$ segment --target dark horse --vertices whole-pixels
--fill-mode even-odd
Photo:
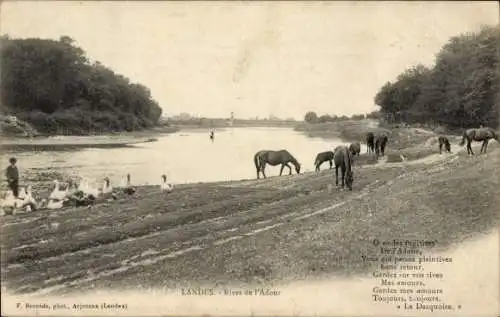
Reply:
[[[255,166],[257,170],[257,179],[259,179],[259,174],[261,171],[265,179],[266,177],[265,172],[265,168],[266,164],[274,166],[281,164],[280,175],[281,176],[285,166],[289,168],[289,175],[293,174],[292,173],[292,169],[288,163],[292,163],[295,167],[297,174],[299,174],[301,166],[299,162],[286,150],[273,151],[269,150],[261,150],[254,155],[254,160]]]
[[[336,147],[334,152],[335,172],[336,181],[335,183],[338,187],[338,172],[339,166],[341,169],[342,176],[341,183],[342,188],[344,188],[344,182],[346,186],[347,184],[348,189],[352,191],[353,178],[352,169],[352,155],[347,146],[342,146]]]
[[[333,158],[334,154],[333,151],[326,151],[317,154],[314,164],[315,166],[315,170],[318,171],[320,170],[320,166],[325,162],[328,161],[330,166],[330,170],[333,166]]]
[[[488,143],[490,139],[494,139],[498,142],[500,142],[496,133],[492,128],[486,127],[468,129],[463,132],[463,137],[460,143],[460,147],[464,145],[467,139],[467,154],[471,154],[474,155],[471,145],[472,141],[480,142],[482,141],[483,143],[481,147],[480,153],[486,153]]]
[[[210,133],[210,138],[213,142],[215,135],[214,137],[214,132],[213,129]]]
[[[375,152],[374,147],[374,133],[372,132],[368,132],[366,136],[367,149],[367,153],[373,153]]]
[[[442,149],[443,145],[444,145],[447,152],[450,153],[451,151],[451,146],[449,141],[448,138],[447,138],[443,136],[439,136],[438,138],[439,146],[439,150],[440,154],[442,153]]]
[[[355,142],[350,144],[349,149],[354,157],[354,155],[357,155],[359,157],[361,149],[360,143],[359,142]]]
[[[375,151],[377,158],[380,154],[380,156],[384,156],[385,152],[385,149],[388,141],[388,137],[387,134],[383,133],[381,133],[377,135],[375,139]]]

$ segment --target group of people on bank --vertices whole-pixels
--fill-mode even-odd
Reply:
[[[130,173],[126,175],[126,180],[124,186],[113,187],[108,177],[103,178],[102,186],[96,187],[86,180],[81,180],[78,184],[71,180],[64,182],[59,182],[57,179],[53,181],[54,187],[48,197],[40,199],[36,199],[33,194],[31,185],[20,186],[20,174],[17,165],[17,159],[13,157],[9,159],[10,165],[6,168],[5,172],[8,188],[8,190],[0,200],[0,206],[3,210],[5,214],[13,214],[19,211],[29,212],[41,209],[59,209],[68,206],[90,206],[94,204],[98,198],[103,198],[110,201],[118,199],[120,194],[133,195],[136,191],[136,186],[132,186]],[[164,173],[161,177],[160,189],[165,192],[171,192],[173,189],[173,184],[169,183]]]

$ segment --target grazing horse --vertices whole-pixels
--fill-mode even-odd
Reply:
[[[293,174],[292,173],[292,169],[288,163],[292,163],[295,167],[297,174],[299,174],[301,166],[299,162],[286,150],[270,151],[272,150],[262,150],[257,152],[254,156],[254,163],[257,170],[257,179],[259,179],[259,174],[261,171],[265,179],[266,177],[265,172],[265,168],[266,164],[273,166],[281,164],[280,175],[281,176],[285,166],[289,168],[289,175]]]
[[[349,149],[354,157],[356,154],[359,157],[361,149],[360,143],[359,142],[355,142],[350,144]]]
[[[480,142],[482,141],[483,143],[481,147],[480,153],[486,153],[488,143],[490,139],[494,139],[498,142],[500,142],[496,133],[494,129],[487,127],[483,127],[479,128],[475,128],[464,130],[462,140],[460,143],[460,147],[464,145],[467,139],[467,154],[471,154],[474,155],[471,145],[472,141]]]
[[[375,152],[374,147],[374,133],[372,132],[368,132],[366,136],[367,149],[367,153],[373,153]]]
[[[324,152],[318,153],[317,155],[314,163],[316,172],[317,171],[320,171],[320,167],[324,162],[328,161],[330,166],[330,170],[333,166],[333,158],[334,154],[333,151],[326,151]]]
[[[342,188],[344,188],[344,182],[346,186],[347,184],[348,190],[352,190],[353,179],[352,168],[352,154],[349,149],[345,146],[337,146],[334,151],[335,173],[336,181],[335,183],[338,187],[338,172],[339,166],[341,169],[342,176],[341,183]]]
[[[451,151],[451,146],[449,141],[448,138],[447,138],[443,136],[439,136],[438,138],[439,146],[439,150],[440,154],[442,153],[442,149],[443,145],[444,145],[447,152],[450,153]]]
[[[388,140],[388,138],[387,134],[383,133],[381,133],[377,135],[375,139],[375,151],[377,158],[379,155],[384,156],[385,152],[385,148],[387,144]]]

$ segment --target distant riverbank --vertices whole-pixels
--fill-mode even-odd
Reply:
[[[288,120],[261,120],[239,119],[235,119],[231,124],[229,120],[225,119],[219,119],[201,118],[199,119],[195,119],[182,121],[176,120],[170,120],[168,125],[182,129],[204,129],[217,128],[240,127],[289,127],[293,128],[302,122],[296,121]]]
[[[95,131],[67,134],[63,132],[56,134],[45,134],[39,133],[28,124],[19,120],[15,127],[10,126],[9,129],[4,128],[0,130],[0,137],[9,139],[48,138],[58,136],[75,136],[79,137],[88,136],[115,136],[136,138],[137,137],[153,137],[157,135],[177,132],[181,130],[216,129],[228,128],[259,127],[285,127],[294,128],[302,123],[298,121],[284,120],[265,120],[235,119],[231,125],[228,119],[221,119],[199,118],[201,119],[179,120],[169,120],[167,124],[160,124],[154,127],[136,131],[121,131],[117,132]]]

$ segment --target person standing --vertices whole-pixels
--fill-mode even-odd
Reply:
[[[7,167],[6,172],[6,176],[8,183],[9,187],[12,191],[15,198],[17,199],[19,196],[19,174],[18,169],[16,165],[17,161],[17,159],[13,157],[9,159],[10,164],[11,165]]]

